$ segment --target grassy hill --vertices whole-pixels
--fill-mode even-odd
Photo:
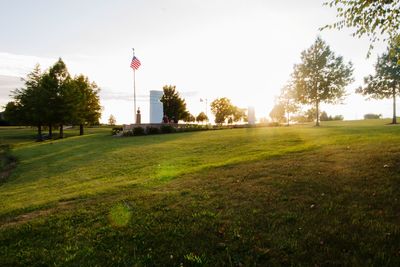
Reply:
[[[66,131],[68,138],[40,143],[30,141],[35,132],[29,129],[0,128],[0,142],[11,144],[18,163],[11,175],[0,187],[0,266],[150,266],[154,265],[185,266],[266,266],[329,266],[333,265],[366,266],[400,266],[400,127],[388,125],[382,120],[346,122],[328,122],[318,129],[309,125],[287,127],[239,129],[121,138],[111,137],[109,128],[91,129],[86,136],[77,136],[75,130]]]

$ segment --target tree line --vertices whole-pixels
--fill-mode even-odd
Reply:
[[[204,112],[200,112],[196,117],[190,113],[187,109],[185,99],[182,98],[179,93],[176,89],[177,86],[167,85],[163,87],[163,95],[160,101],[163,103],[163,109],[164,115],[172,122],[176,123],[181,120],[185,122],[203,122],[208,121],[208,116]],[[216,99],[210,104],[211,110],[215,117],[215,123],[219,124],[236,122],[243,121],[247,120],[246,110],[238,107],[232,104],[228,98],[223,97]]]
[[[84,126],[99,124],[99,119],[101,115],[101,109],[99,98],[99,94],[100,90],[96,83],[92,82],[83,74],[72,77],[69,72],[65,64],[60,57],[57,62],[44,72],[42,72],[39,65],[36,65],[32,72],[24,79],[25,87],[14,90],[12,95],[13,101],[7,103],[3,116],[14,124],[36,126],[38,130],[38,139],[43,140],[42,127],[48,127],[48,138],[53,138],[53,129],[59,127],[59,137],[63,139],[64,135],[63,129],[64,125],[79,125],[80,131],[80,135],[84,135]]]
[[[274,106],[270,113],[270,117],[279,121],[284,120],[289,124],[291,119],[290,115],[299,112],[301,105],[312,106],[315,113],[316,126],[320,126],[320,120],[326,120],[343,119],[339,115],[329,118],[326,113],[321,113],[320,107],[321,103],[326,103],[333,104],[342,103],[346,95],[345,87],[353,82],[353,68],[351,62],[345,63],[341,56],[337,56],[323,40],[318,37],[312,46],[301,53],[301,63],[294,66],[293,72],[289,81],[281,90],[280,94],[277,98]],[[379,56],[375,68],[375,74],[364,77],[364,85],[356,89],[356,92],[371,99],[372,98],[376,99],[393,98],[393,116],[392,123],[397,124],[396,111],[396,98],[400,93],[400,44],[395,42],[390,42],[386,52]]]

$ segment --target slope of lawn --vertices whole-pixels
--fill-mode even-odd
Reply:
[[[238,129],[120,138],[110,136],[110,129],[89,129],[86,136],[76,136],[76,130],[66,131],[68,138],[38,143],[29,140],[35,134],[29,129],[0,128],[0,141],[12,144],[12,152],[19,162],[5,183],[0,185],[0,266],[151,266],[156,265],[183,266],[291,266],[400,266],[400,126],[386,125],[388,121],[372,120],[371,121],[329,122],[318,128],[308,125],[287,127]]]

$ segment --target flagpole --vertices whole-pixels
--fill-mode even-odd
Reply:
[[[133,77],[134,93],[134,121],[135,125],[137,122],[137,118],[136,111],[137,113],[136,106],[136,93],[135,72],[135,68],[133,68]],[[134,48],[132,48],[133,52],[133,56],[134,58],[135,54]]]

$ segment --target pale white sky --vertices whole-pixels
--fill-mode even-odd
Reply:
[[[12,1],[0,0],[0,106],[8,101],[8,92],[18,86],[18,78],[14,87],[10,89],[10,76],[25,76],[39,62],[45,69],[59,57],[63,58],[72,74],[85,73],[102,88],[101,102],[104,107],[102,121],[106,122],[110,114],[114,115],[119,123],[133,123],[133,82],[132,71],[129,67],[133,46],[142,65],[136,74],[138,102],[143,114],[143,121],[148,121],[148,95],[150,90],[161,90],[165,84],[176,85],[178,90],[186,100],[189,109],[195,116],[206,107],[198,99],[207,98],[209,103],[217,97],[227,97],[240,107],[255,106],[257,118],[267,116],[273,106],[274,98],[288,79],[295,63],[299,63],[301,51],[307,49],[319,34],[335,52],[354,64],[356,81],[348,87],[349,95],[344,105],[321,107],[331,115],[342,114],[347,119],[361,118],[366,112],[381,113],[386,117],[391,117],[391,101],[365,101],[363,97],[354,94],[354,90],[362,84],[362,78],[372,72],[377,53],[384,51],[384,45],[378,45],[370,59],[366,59],[369,41],[352,38],[349,31],[318,31],[319,27],[335,21],[335,10],[322,6],[322,0],[171,0],[118,0],[110,1],[90,0],[82,1],[78,0],[58,1],[45,0],[29,1],[18,0]]]

